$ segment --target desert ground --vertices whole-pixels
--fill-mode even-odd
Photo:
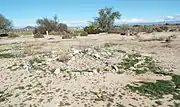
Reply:
[[[14,38],[1,38],[0,41],[0,106],[3,107],[179,107],[180,100],[173,98],[174,93],[161,91],[157,92],[161,97],[157,97],[155,91],[153,97],[139,92],[138,90],[132,91],[128,86],[135,84],[154,83],[159,80],[169,81],[172,79],[172,75],[180,75],[180,32],[163,32],[150,34],[141,33],[139,38],[132,36],[124,36],[117,34],[108,34],[104,33],[100,34],[81,37],[77,37],[72,39],[63,39],[59,36],[48,35],[43,38],[33,38],[31,35]],[[124,59],[128,59],[127,55],[132,55],[133,59],[135,54],[138,54],[137,63],[130,67],[126,67],[127,63],[123,63]],[[151,70],[151,68],[145,69],[138,68],[138,64],[142,63],[146,66],[142,60],[150,57],[150,62],[152,59],[151,67],[155,69],[155,70]],[[149,40],[152,38],[165,38],[171,35],[177,35],[172,41],[167,43],[163,41]],[[161,67],[162,73],[154,73],[156,72],[155,66]],[[179,88],[173,88],[178,94]],[[135,73],[135,71],[139,72],[141,73]],[[130,59],[125,61],[132,60]]]

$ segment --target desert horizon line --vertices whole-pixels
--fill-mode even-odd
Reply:
[[[177,20],[173,21],[175,20],[171,20],[169,21],[149,21],[135,22],[115,22],[115,25],[145,25],[160,24],[167,24],[165,23],[172,24],[180,24],[180,20]],[[64,23],[67,24],[69,28],[70,27],[83,27],[88,26],[88,21],[83,24],[74,24],[74,26],[71,22],[71,24],[68,23]],[[29,26],[35,27],[38,25],[34,24],[28,24],[24,25],[20,26],[22,25],[15,25],[12,27],[17,28],[23,28]],[[61,22],[63,23],[65,22]]]

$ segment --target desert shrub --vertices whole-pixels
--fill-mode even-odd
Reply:
[[[165,95],[172,94],[174,99],[179,100],[180,100],[180,91],[179,93],[180,86],[179,88],[180,82],[180,75],[172,75],[172,80],[158,80],[154,83],[155,82],[151,82],[143,83],[143,84],[139,86],[140,85],[127,85],[128,88],[135,92],[139,92],[140,94],[153,98],[162,98],[164,94]]]
[[[66,31],[67,31],[68,27],[67,25],[63,23],[59,23],[58,28],[57,30],[61,32]]]
[[[143,95],[154,98],[160,98],[164,95],[168,94],[172,94],[177,91],[175,90],[177,89],[175,89],[172,81],[159,80],[155,83],[151,82],[142,84],[141,86],[134,86],[128,85],[128,86],[131,90],[136,92],[137,91]]]
[[[159,72],[161,71],[161,67],[157,65],[155,61],[151,58],[153,57],[146,56],[143,56],[137,53],[133,54],[126,54],[122,60],[124,61],[120,62],[118,66],[120,69],[133,71],[137,74],[142,74],[150,71],[151,72]]]
[[[145,26],[140,26],[137,30],[139,31],[137,32],[141,32],[152,33],[153,32],[153,28],[151,26],[143,25]]]
[[[36,33],[35,35],[34,33],[34,38],[44,38],[44,35],[40,33]]]
[[[80,33],[80,36],[88,36],[88,33],[84,31]]]
[[[140,27],[142,25],[133,25],[133,27]]]
[[[107,42],[109,43],[105,43],[104,46],[105,47],[111,47],[115,45],[119,45],[117,43]]]
[[[161,26],[160,29],[162,29],[164,31],[168,31],[168,27],[166,26]]]
[[[163,32],[163,28],[162,30],[160,27],[157,27],[153,28],[153,31],[158,32]]]
[[[40,27],[40,26],[36,28],[35,29],[33,32],[33,34],[41,33],[42,34],[46,34],[46,30],[44,29],[42,28],[44,27]]]
[[[172,80],[175,84],[177,88],[180,88],[180,75],[173,75],[172,78]]]
[[[117,29],[112,29],[107,32],[110,34],[121,34],[123,32],[121,30]]]
[[[73,33],[74,38],[75,37],[80,35],[80,33]]]
[[[89,34],[99,34],[100,33],[100,29],[99,29],[94,26],[91,25],[86,27],[85,26],[84,31],[87,32]]]
[[[8,38],[15,38],[20,36],[14,33],[9,33],[8,36]]]
[[[61,32],[53,31],[48,34],[50,35],[61,35],[62,33]]]
[[[149,27],[148,26],[146,30],[145,28],[145,32],[148,33],[152,33],[153,32],[153,28]]]
[[[62,39],[70,39],[74,37],[73,34],[69,33],[65,33],[62,37]]]
[[[16,56],[10,53],[0,53],[0,58],[14,58]]]
[[[120,103],[118,103],[117,102],[116,107],[126,107]]]
[[[130,26],[126,25],[121,25],[123,26],[119,26],[115,28],[110,29],[108,32],[108,33],[112,33],[125,35],[128,30],[130,30]]]

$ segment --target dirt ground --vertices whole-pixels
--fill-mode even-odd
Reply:
[[[139,93],[133,92],[126,88],[125,88],[127,84],[135,83],[141,81],[150,82],[158,80],[168,80],[172,78],[169,76],[160,75],[149,72],[144,74],[137,75],[131,72],[117,73],[118,69],[111,69],[112,66],[122,61],[124,55],[134,53],[138,53],[145,56],[149,56],[160,63],[158,63],[165,71],[180,75],[180,32],[162,32],[164,33],[145,34],[141,33],[139,39],[133,36],[123,36],[115,34],[106,34],[90,35],[86,37],[79,37],[72,39],[63,39],[59,36],[45,36],[45,38],[41,38],[35,39],[31,36],[24,36],[16,38],[0,38],[0,106],[3,107],[73,107],[168,107],[173,104],[174,100],[169,101],[173,95],[166,95],[160,99],[152,99],[146,96],[140,95]],[[175,34],[176,36],[171,43],[165,43],[162,41],[145,41],[139,42],[140,39],[148,39],[154,37],[166,37]],[[161,105],[157,105],[156,100],[163,102]],[[180,101],[175,101],[179,103]]]

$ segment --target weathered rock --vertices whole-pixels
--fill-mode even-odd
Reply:
[[[56,75],[60,73],[60,69],[59,68],[54,71],[54,72]]]
[[[39,70],[36,70],[36,73],[42,73],[44,71]]]
[[[99,74],[98,73],[97,69],[93,69],[93,73],[95,74]]]
[[[72,51],[73,49],[73,55],[79,54],[80,52],[81,51],[73,48]]]
[[[17,70],[19,67],[20,66],[14,66],[10,69],[13,71]]]

